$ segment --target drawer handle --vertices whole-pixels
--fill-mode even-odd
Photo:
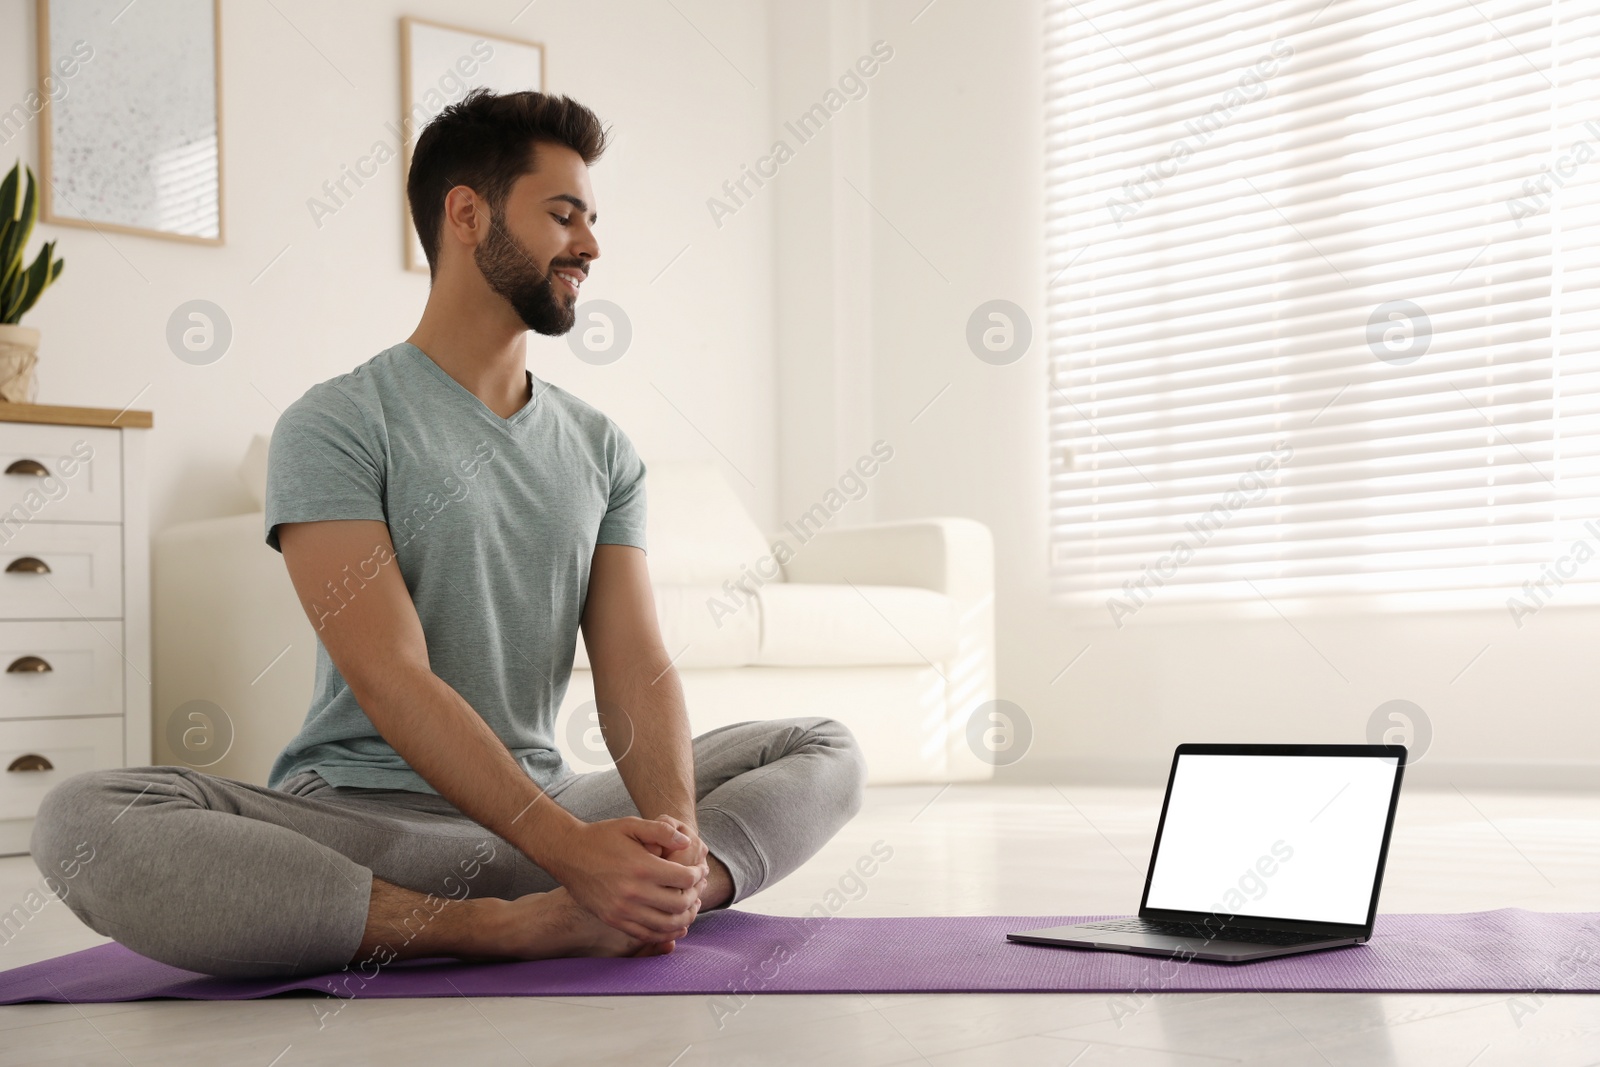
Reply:
[[[34,459],[24,458],[12,462],[6,469],[4,473],[8,475],[19,475],[48,476],[49,472],[45,465]]]
[[[48,662],[39,656],[31,655],[25,655],[14,660],[6,669],[6,673],[39,673],[50,672],[54,669]]]
[[[49,574],[51,570],[45,562],[35,557],[29,556],[23,556],[12,561],[5,569],[6,573],[18,573]]]
[[[7,768],[8,772],[29,771],[48,771],[54,769],[52,763],[43,755],[29,753],[18,757],[11,762]]]

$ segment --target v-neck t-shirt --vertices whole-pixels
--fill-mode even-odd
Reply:
[[[314,386],[282,413],[270,440],[265,512],[266,542],[279,551],[278,524],[350,519],[380,520],[388,525],[393,548],[354,560],[311,609],[314,631],[338,624],[338,614],[384,566],[398,567],[420,618],[432,671],[456,690],[489,725],[534,781],[545,788],[572,774],[554,741],[554,721],[568,684],[596,544],[646,545],[645,467],[628,438],[609,417],[570,393],[527,373],[531,399],[508,418],[500,417],[414,345],[402,342],[341,376]],[[330,659],[319,635],[313,696],[302,728],[275,760],[267,783],[271,787],[312,768],[332,785],[438,793],[383,739]]]

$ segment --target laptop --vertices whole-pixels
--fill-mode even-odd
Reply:
[[[1009,941],[1235,963],[1363,943],[1371,937],[1407,752],[1402,745],[1263,745],[1183,744],[1176,750],[1137,918],[1007,933]]]

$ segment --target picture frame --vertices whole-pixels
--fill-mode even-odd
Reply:
[[[403,15],[400,19],[401,93],[402,155],[402,224],[405,269],[414,272],[428,273],[426,257],[412,221],[406,189],[415,137],[444,107],[461,100],[470,90],[484,86],[497,93],[527,90],[545,91],[545,57],[544,44]]]
[[[40,219],[47,223],[209,245],[225,244],[221,0],[164,0],[159,4],[127,4],[125,0],[36,0],[41,192]]]

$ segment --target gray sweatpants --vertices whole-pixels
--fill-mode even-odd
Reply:
[[[65,779],[44,797],[31,835],[32,857],[58,896],[91,928],[150,958],[198,972],[239,976],[298,976],[338,971],[352,960],[364,934],[373,876],[443,901],[471,896],[511,899],[556,888],[556,880],[522,853],[435,794],[331,786],[313,770],[295,775],[278,790],[172,766],[88,771]],[[800,718],[729,725],[694,738],[697,819],[702,838],[732,874],[735,902],[786,876],[817,851],[861,807],[866,765],[848,728],[827,718]],[[570,775],[550,788],[549,798],[586,823],[639,814],[615,769]]]

